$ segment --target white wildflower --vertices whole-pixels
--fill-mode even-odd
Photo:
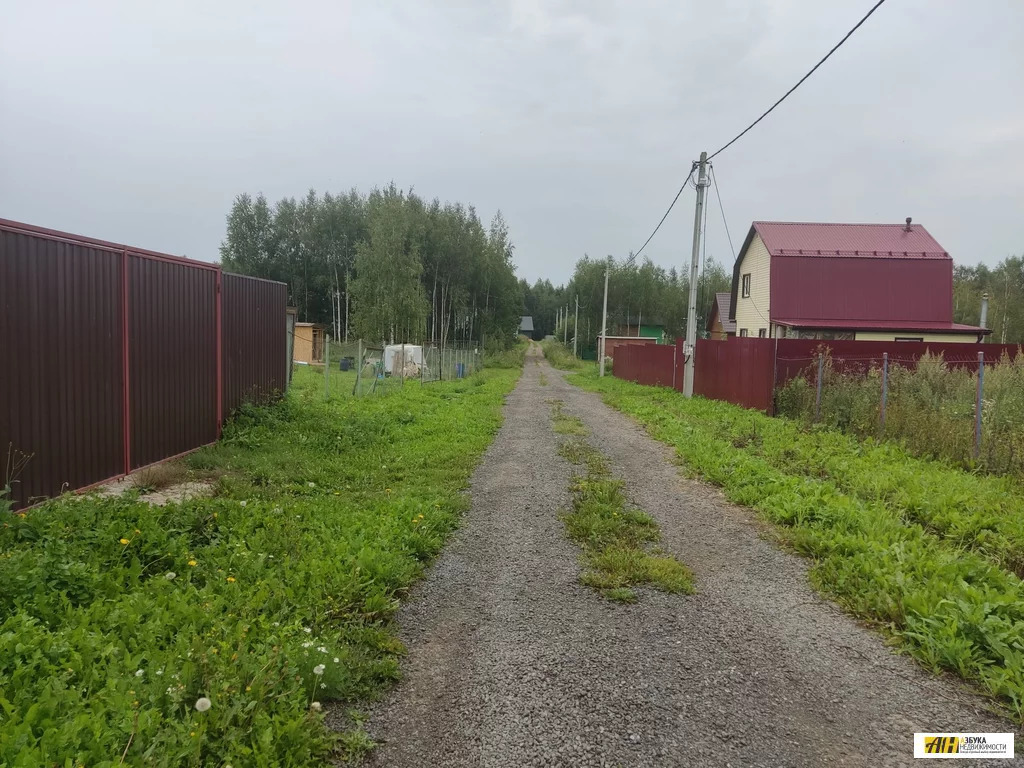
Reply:
[[[171,580],[175,579],[177,575],[176,573],[172,571],[168,571],[165,575],[166,580]]]
[[[166,694],[171,696],[174,692],[174,688],[173,686],[169,686],[166,690]]]
[[[333,662],[335,663],[339,663],[340,661],[341,660],[337,657],[334,657]]]
[[[138,678],[143,676],[144,674],[144,670],[140,669],[139,669],[135,672],[135,676]]]
[[[310,705],[310,709],[314,711],[318,712],[322,710],[322,704],[318,701],[313,701]]]
[[[307,483],[307,484],[309,488],[313,488],[315,487],[315,483],[311,481]]]
[[[247,501],[245,500],[241,500],[239,503],[241,507],[246,507],[247,505]]]
[[[307,641],[302,644],[303,649],[304,648],[309,648],[313,646],[313,642],[311,641]]]
[[[307,627],[303,627],[303,632],[309,634],[312,632],[312,629]]]
[[[205,697],[200,697],[195,703],[194,708],[200,712],[204,712],[210,709],[212,704],[209,698]]]
[[[313,674],[319,676],[323,675],[325,669],[325,665],[319,664],[313,668]]]
[[[321,646],[316,649],[321,653],[325,653],[324,654],[328,653],[328,651],[325,646]]]
[[[162,668],[160,669],[158,669],[155,674],[158,676],[162,676],[164,672],[164,669]]]
[[[321,683],[320,686],[321,689],[325,689],[326,688],[326,684],[325,683]]]

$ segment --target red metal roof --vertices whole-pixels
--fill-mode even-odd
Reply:
[[[773,322],[779,325],[796,328],[809,328],[833,330],[852,329],[865,331],[876,330],[893,330],[922,331],[942,333],[985,334],[991,333],[991,330],[975,326],[949,322],[938,322],[903,320],[857,320],[835,319],[813,319],[809,320],[793,319],[781,319],[772,317]]]
[[[771,255],[795,255],[865,257],[892,257],[950,259],[950,256],[922,225],[911,224],[908,232],[906,224],[854,224],[775,222],[753,222],[753,228],[761,237]]]
[[[756,235],[761,238],[770,254],[770,321],[787,318],[798,327],[826,327],[824,323],[849,323],[848,328],[912,328],[908,323],[938,323],[952,333],[952,312],[953,264],[950,256],[921,225],[879,224],[853,224],[753,222],[733,270],[731,319],[735,319],[741,264]]]

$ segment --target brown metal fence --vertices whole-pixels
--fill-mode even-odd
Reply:
[[[214,265],[0,219],[0,491],[9,484],[16,509],[68,490],[87,487],[215,441],[225,415],[247,398],[261,399],[285,388],[287,372],[285,327],[286,291],[285,285],[224,273]],[[9,467],[23,462],[23,469],[13,478]]]

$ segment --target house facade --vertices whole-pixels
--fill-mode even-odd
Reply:
[[[978,342],[989,332],[981,327],[954,323],[952,301],[953,262],[951,257],[921,225],[912,225],[909,218],[905,224],[835,224],[772,222],[753,222],[736,260],[729,303],[729,319],[735,322],[736,336],[890,341]]]

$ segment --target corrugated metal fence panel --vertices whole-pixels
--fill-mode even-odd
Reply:
[[[733,338],[726,340],[698,340],[696,349],[694,394],[768,412],[773,411],[774,339]]]
[[[189,265],[132,254],[129,258],[129,391],[131,469],[135,469],[215,441],[218,435],[217,414],[216,269]]]
[[[0,488],[5,484],[10,451],[32,455],[12,489],[16,506],[101,481],[123,472],[122,346],[121,341],[122,305],[121,277],[122,255],[112,250],[22,232],[3,226],[0,230]]]
[[[677,362],[677,351],[675,346],[649,344],[642,345],[621,345],[616,348],[612,372],[615,377],[650,386],[675,386],[677,377],[681,375],[681,366],[678,375],[675,370]]]
[[[264,402],[287,389],[288,362],[287,343],[287,286],[282,283],[228,273],[222,275],[222,321],[223,413],[226,418],[243,402]]]

